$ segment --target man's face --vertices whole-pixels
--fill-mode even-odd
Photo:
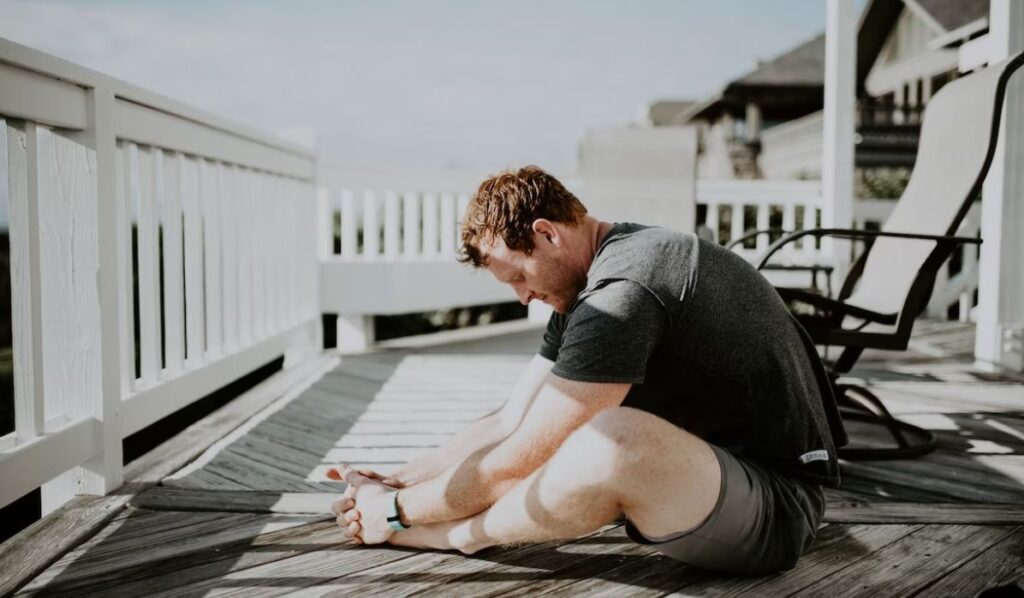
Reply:
[[[535,247],[529,255],[522,251],[510,250],[501,239],[494,240],[483,248],[486,256],[485,267],[500,282],[511,285],[524,306],[535,298],[551,305],[558,313],[565,313],[586,284],[586,270],[582,271],[557,238],[557,231],[554,239],[547,235],[534,232]]]

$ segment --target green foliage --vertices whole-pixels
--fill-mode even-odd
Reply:
[[[855,188],[855,196],[859,198],[874,199],[900,199],[909,181],[911,172],[909,168],[896,167],[894,168],[881,168],[859,171]]]

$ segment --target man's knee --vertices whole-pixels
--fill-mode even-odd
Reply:
[[[566,457],[580,463],[592,463],[600,467],[611,476],[616,476],[620,469],[632,467],[637,460],[649,457],[662,442],[661,435],[679,431],[672,424],[647,412],[627,407],[617,407],[602,411],[573,433],[563,445],[562,450]]]

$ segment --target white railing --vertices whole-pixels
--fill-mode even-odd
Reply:
[[[319,321],[314,158],[307,152],[225,122],[168,99],[5,40],[0,42],[0,190],[9,202],[14,343],[15,431],[0,438],[0,507],[41,485],[47,513],[74,494],[105,494],[122,484],[121,440],[285,353],[289,362],[319,349]]]
[[[819,226],[821,206],[820,183],[815,181],[724,180],[706,180],[697,182],[697,203],[706,209],[705,224],[719,242],[725,244],[744,235],[746,231],[780,228],[786,231],[803,230]],[[945,319],[950,307],[956,303],[960,320],[969,319],[978,285],[978,263],[976,246],[966,246],[957,250],[960,269],[951,276],[949,263],[940,270],[927,312],[930,318]],[[857,229],[881,228],[897,202],[892,200],[872,199],[855,199],[852,224]],[[791,264],[828,264],[829,256],[821,246],[806,238],[779,253],[779,261]],[[734,248],[736,252],[753,261],[763,253],[772,237],[763,235],[747,245]],[[958,234],[962,236],[976,236],[980,230],[980,204],[975,204],[969,212]],[[805,276],[784,272],[768,272],[769,279],[778,284],[806,283]]]
[[[517,300],[514,294],[506,285],[498,284],[491,275],[458,263],[455,259],[459,244],[458,223],[469,201],[469,193],[402,192],[386,191],[382,192],[320,189],[321,307],[327,313],[338,314],[338,346],[343,350],[361,350],[374,341],[372,316],[420,312]]]
[[[722,245],[742,237],[749,231],[777,228],[788,231],[804,230],[817,227],[820,221],[821,205],[821,187],[819,181],[753,180],[698,180],[696,190],[697,209],[707,210],[704,224]],[[782,250],[780,257],[791,263],[809,264],[827,263],[829,258],[813,240],[801,239]],[[762,254],[776,237],[761,235],[733,249],[751,261]]]

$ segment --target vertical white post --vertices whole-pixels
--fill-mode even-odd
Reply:
[[[134,286],[132,240],[132,225],[129,205],[127,155],[127,144],[121,143],[116,146],[116,176],[117,180],[116,199],[116,228],[121,244],[118,253],[118,286],[120,290],[118,300],[120,325],[121,381],[121,397],[126,398],[132,390],[136,379],[134,327]]]
[[[766,230],[769,228],[771,204],[762,202],[757,205],[756,226],[756,230]],[[756,249],[759,253],[764,251],[768,248],[769,235],[763,234],[756,237]]]
[[[44,310],[61,309],[65,314],[48,313],[60,330],[52,330],[46,340],[60,343],[59,354],[82,355],[79,359],[68,358],[66,368],[47,372],[48,393],[52,390],[59,409],[71,419],[87,416],[99,420],[99,455],[42,486],[42,514],[51,512],[75,494],[107,494],[122,484],[122,429],[120,415],[122,397],[121,351],[120,347],[122,322],[120,277],[123,241],[120,229],[116,140],[113,125],[114,95],[104,90],[90,89],[87,93],[88,127],[75,139],[73,152],[84,159],[80,161],[68,152],[70,142],[50,136],[48,151],[54,151],[51,170],[38,181],[51,186],[39,199],[51,210],[72,211],[71,222],[77,238],[68,248],[70,264],[53,264],[55,271],[65,267],[90,273],[80,278],[58,274],[71,288],[54,285],[58,280],[50,277],[50,291],[64,291],[62,296],[41,297]],[[96,176],[81,188],[69,187],[65,177],[92,173]],[[75,337],[86,339],[87,346],[68,345],[60,333],[73,327]],[[85,152],[78,153],[82,145],[92,148],[95,158],[94,168]],[[44,271],[43,288],[47,288],[47,275]]]
[[[385,193],[385,211],[384,250],[385,258],[390,261],[397,259],[400,253],[400,208],[399,199],[396,193],[389,191]]]
[[[223,346],[226,353],[239,346],[239,284],[238,231],[239,205],[237,200],[238,190],[238,169],[234,166],[222,165],[220,169],[221,179],[220,189],[222,206],[221,233],[223,241],[222,248],[222,279],[223,301],[222,319],[224,328]]]
[[[120,344],[129,315],[124,302],[123,276],[131,256],[123,251],[127,233],[125,200],[118,193],[117,147],[113,124],[113,116],[115,100],[112,92],[94,89],[89,92],[90,103],[92,144],[96,154],[97,192],[98,293],[101,335],[101,397],[96,397],[92,412],[101,422],[101,455],[85,465],[81,487],[84,492],[110,492],[123,483],[121,412],[125,376],[122,371],[123,361]]]
[[[357,232],[356,207],[352,190],[343,190],[341,198],[341,255],[344,259],[351,260],[356,256],[357,250]]]
[[[177,163],[173,154],[165,155],[161,150],[155,150],[157,180],[162,186],[163,199],[160,206],[163,231],[163,297],[165,330],[166,362],[168,372],[173,375],[182,372],[185,351],[184,320],[184,294],[182,228],[182,212]]]
[[[716,243],[719,243],[719,203],[710,200],[708,204],[707,202],[705,225],[709,228]]]
[[[337,349],[343,353],[352,353],[365,351],[375,341],[374,334],[373,319],[372,315],[352,314],[339,314],[337,318]]]
[[[154,194],[152,150],[133,147],[128,160],[137,177],[133,190],[133,199],[138,202],[138,285],[139,301],[141,386],[156,384],[159,380],[161,365],[160,309],[158,268],[158,208]]]
[[[379,257],[380,251],[380,239],[379,206],[375,194],[371,191],[367,190],[364,194],[363,201],[363,243],[364,247],[363,254],[366,259],[375,259]]]
[[[795,210],[796,204],[790,201],[783,205],[783,210],[782,229],[788,233],[796,230],[796,225]],[[788,243],[783,249],[784,255],[791,256],[795,253],[795,249],[792,243]]]
[[[745,229],[745,220],[744,206],[739,203],[734,203],[731,207],[732,216],[731,218],[730,237],[729,241],[732,242],[742,237]],[[738,251],[743,251],[743,246],[737,246]]]
[[[853,0],[827,0],[824,102],[824,125],[822,175],[822,184],[824,200],[822,223],[823,228],[849,228],[852,222],[853,198],[855,73],[856,63],[856,21],[853,9]],[[821,243],[824,254],[831,255],[839,280],[844,276],[850,260],[850,246],[848,242],[826,239]]]
[[[222,239],[222,231],[220,220],[222,198],[225,194],[221,174],[221,165],[201,159],[200,164],[200,194],[203,223],[205,258],[204,262],[205,282],[206,348],[208,353],[215,356],[221,354],[223,339],[222,308],[222,259],[221,255]]]
[[[424,194],[423,201],[423,255],[430,258],[435,258],[439,251],[438,243],[439,239],[438,202],[438,198],[435,193],[429,192]]]
[[[450,194],[443,194],[441,201],[441,226],[440,241],[441,245],[440,250],[442,256],[446,258],[451,258],[455,253],[458,243],[456,209],[456,202],[455,197]]]
[[[6,169],[8,175],[1,179],[7,185],[0,193],[9,192],[10,246],[14,382],[15,392],[15,428],[18,442],[26,442],[44,433],[44,356],[42,343],[43,335],[41,300],[40,227],[38,192],[38,157],[36,149],[37,126],[33,123],[25,123],[24,129],[9,127],[4,123],[3,138],[0,169]]]
[[[252,188],[253,171],[243,168],[237,168],[236,216],[237,220],[237,253],[239,278],[238,283],[238,338],[241,347],[247,347],[253,342],[253,298],[254,290],[252,271],[253,267],[252,252],[253,227],[254,221],[252,214],[254,208]]]
[[[321,186],[316,189],[317,215],[319,229],[318,242],[318,255],[321,260],[333,256],[333,211],[330,204],[329,192],[327,188]]]
[[[403,246],[405,258],[415,258],[421,254],[420,235],[420,230],[421,224],[420,219],[419,198],[418,194],[411,192],[406,192],[403,196],[403,209],[404,215],[403,232]]]
[[[184,256],[186,331],[186,369],[197,367],[202,363],[205,343],[204,312],[202,223],[199,200],[200,187],[198,165],[193,158],[177,154],[183,213],[184,239]]]
[[[1024,160],[1024,76],[1019,72],[1011,78],[1006,90],[998,142],[992,164],[982,192],[981,235],[983,239],[979,264],[979,301],[975,355],[979,365],[990,369],[1003,368],[1018,372],[1024,371],[1024,272],[1020,258],[1024,253]],[[990,63],[995,63],[1024,50],[1024,4],[1016,0],[992,0],[990,6]]]

